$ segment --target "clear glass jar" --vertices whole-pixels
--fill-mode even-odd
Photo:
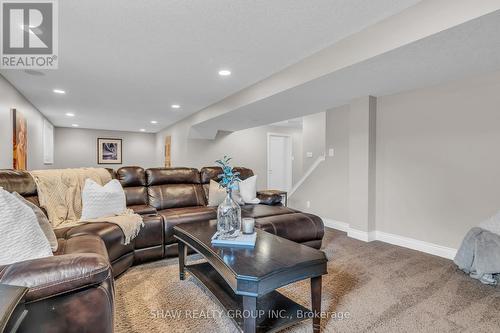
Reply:
[[[218,206],[217,215],[217,231],[221,239],[235,238],[240,234],[241,226],[241,209],[238,203],[233,200],[231,195],[231,191],[228,191],[226,197],[222,203]]]

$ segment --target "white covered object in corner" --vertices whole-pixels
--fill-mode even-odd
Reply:
[[[498,235],[500,235],[500,211],[498,211],[495,215],[480,223],[479,226],[481,228],[489,231]]]

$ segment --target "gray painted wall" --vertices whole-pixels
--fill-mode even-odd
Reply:
[[[28,133],[28,153],[27,160],[29,169],[39,169],[51,166],[43,165],[43,126],[44,116],[18,91],[6,80],[0,74],[0,168],[12,168],[12,124],[11,109],[15,108],[23,114],[27,121]]]
[[[126,132],[120,131],[109,131],[85,129],[63,128],[55,128],[55,162],[53,166],[55,168],[90,167],[103,167],[118,168],[122,166],[138,165],[145,168],[159,166],[156,162],[156,135],[149,133]],[[102,165],[97,165],[97,137],[110,138],[122,138],[122,154],[123,162],[120,166],[116,164]]]
[[[326,116],[324,112],[314,114],[303,117],[303,169],[305,173],[319,157],[325,154],[325,148]],[[312,157],[307,156],[308,152],[312,153]]]
[[[377,98],[376,138],[376,230],[450,247],[457,248],[468,230],[500,209],[500,72],[438,86]],[[326,159],[289,200],[293,207],[315,213],[323,217],[349,223],[348,205],[349,187],[347,183],[349,167],[349,106],[327,111],[327,149],[332,145],[335,149],[335,157]],[[311,200],[311,207],[306,209],[305,200]]]
[[[351,228],[367,232],[375,230],[375,191],[376,135],[376,98],[371,96],[367,96],[351,101],[349,108],[349,212],[349,221]]]
[[[327,156],[325,161],[320,164],[294,195],[290,197],[289,206],[297,209],[314,213],[320,216],[325,217],[339,221],[348,221],[349,217],[348,201],[349,185],[349,105],[326,111],[326,150],[334,148],[334,157]],[[310,201],[310,209],[306,205],[306,201]]]
[[[203,139],[189,139],[188,134],[190,126],[190,117],[160,132],[157,138],[157,163],[163,164],[164,139],[166,135],[171,135],[172,153],[172,160],[173,166],[184,166],[197,168],[214,165],[215,160],[227,155],[233,158],[233,165],[249,167],[258,175],[257,185],[259,189],[266,188],[267,180],[267,132],[275,133],[292,134],[292,146],[294,158],[293,169],[293,179],[297,179],[302,174],[302,161],[300,157],[302,153],[302,130],[277,126],[263,126],[235,132],[219,132],[215,140]]]
[[[377,191],[376,222],[378,230],[457,248],[466,232],[471,228],[500,209],[500,72],[489,75],[400,94],[378,98],[377,119]]]

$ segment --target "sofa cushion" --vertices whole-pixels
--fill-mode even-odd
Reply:
[[[249,217],[258,218],[277,215],[294,213],[297,212],[296,210],[286,207],[278,205],[276,206],[272,206],[257,204],[259,205],[245,205],[241,207],[242,213],[242,217]]]
[[[196,206],[202,206],[206,204],[205,197],[200,184],[168,184],[163,185],[148,186],[149,204],[158,210],[173,208]]]
[[[59,245],[58,250],[55,255],[73,254],[84,253],[92,253],[97,254],[105,258],[109,261],[108,253],[106,246],[104,242],[99,236],[95,235],[81,235],[83,236],[74,237],[67,239],[58,239]]]
[[[66,293],[74,292],[77,290],[100,284],[107,280],[111,281],[111,269],[108,260],[100,255],[92,253],[80,253],[76,254],[70,254],[25,261],[10,265],[1,271],[0,276],[0,283],[29,287],[29,289],[26,295],[26,301],[31,302]]]
[[[120,227],[115,224],[103,222],[92,222],[90,223],[82,223],[81,225],[68,229],[65,234],[65,238],[71,238],[86,235],[97,235],[103,240],[107,250],[110,261],[112,262],[125,254],[133,252],[134,248],[134,239],[128,245],[124,245],[124,235]]]
[[[134,213],[141,215],[156,215],[157,211],[155,208],[149,205],[145,205],[144,204],[140,205],[131,205],[126,208],[133,210]]]
[[[210,180],[218,181],[219,180],[218,176],[223,173],[222,172],[222,168],[217,166],[213,166],[209,167],[204,167],[200,169],[200,175],[201,183],[204,184],[209,184]],[[244,180],[253,176],[254,174],[252,170],[247,168],[241,167],[234,167],[233,170],[235,172],[239,172],[240,174],[240,179]]]
[[[142,186],[138,187],[124,187],[123,189],[125,193],[127,206],[138,205],[146,205],[148,202],[148,197],[147,188]]]
[[[158,212],[164,219],[165,241],[165,245],[177,242],[173,236],[173,230],[174,226],[178,224],[199,221],[203,221],[217,218],[217,207],[196,206],[194,207],[189,207],[169,209],[162,210]]]
[[[135,244],[135,249],[141,249],[156,246],[160,246],[164,244],[163,237],[164,233],[163,220],[161,216],[145,216],[143,219],[144,225],[137,236],[134,240]]]
[[[243,167],[234,167],[233,170],[234,172],[238,172],[240,174],[239,177],[241,180],[245,180],[253,176],[254,176],[254,172],[251,169]]]
[[[256,227],[260,229],[290,240],[301,243],[321,240],[324,234],[324,226],[322,220],[317,216],[310,214],[297,212],[299,213],[285,214],[265,217],[256,219]],[[266,207],[277,207],[275,206],[263,206]]]
[[[36,185],[34,180],[30,173],[26,171],[16,170],[4,170],[0,170],[0,187],[2,187],[9,192],[16,192],[23,196],[27,201],[31,202],[37,206],[41,208],[45,215],[47,214],[44,208],[40,207],[39,199],[38,198]]]
[[[198,170],[194,168],[151,168],[146,170],[146,178],[148,186],[156,185],[173,184],[201,184],[200,178],[200,174]]]
[[[206,204],[206,199],[200,181],[200,175],[197,169],[187,168],[155,168],[146,170],[149,204],[158,210],[173,208],[196,206],[202,206]]]
[[[260,200],[260,204],[271,205],[277,205],[281,203],[283,199],[283,196],[279,193],[283,193],[281,191],[273,190],[262,190],[257,192],[257,198]]]
[[[138,187],[146,185],[146,176],[145,171],[143,168],[136,166],[130,166],[126,167],[119,168],[116,172],[116,178],[119,180],[123,187]]]
[[[147,204],[147,199],[146,178],[146,174],[144,169],[140,167],[132,166],[130,167],[123,167],[118,169],[116,173],[117,178],[121,183],[125,193],[126,197],[127,206],[136,205],[143,205]]]
[[[222,174],[222,168],[217,166],[213,166],[215,167],[204,167],[200,169],[200,175],[201,183],[204,184],[209,184],[210,180],[218,181],[219,180],[218,175]]]
[[[3,187],[6,191],[11,192],[16,192],[23,196],[37,196],[37,190],[35,182],[33,178],[30,173],[26,171],[14,170],[1,170],[0,175],[0,187]]]

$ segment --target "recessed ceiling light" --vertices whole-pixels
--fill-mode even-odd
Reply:
[[[231,75],[231,71],[227,70],[221,70],[217,73],[221,76],[229,76]]]
[[[155,120],[152,120],[151,123],[152,124],[156,124],[159,123]]]
[[[73,117],[76,115],[73,113],[69,112],[65,114],[67,117]]]
[[[175,109],[179,109],[180,107],[181,106],[177,104],[173,104],[172,103],[171,108]]]
[[[64,90],[58,89],[54,89],[53,92],[59,94],[65,94],[66,92]]]
[[[79,125],[77,124],[73,124],[70,126],[75,127],[79,127]]]
[[[141,132],[145,132],[147,130],[143,129],[140,129]]]

